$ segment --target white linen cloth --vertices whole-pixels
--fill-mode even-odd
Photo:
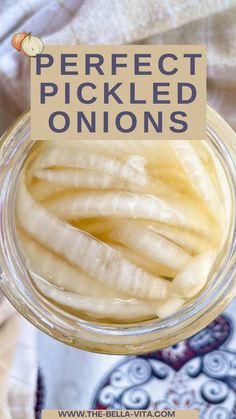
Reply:
[[[235,81],[236,67],[236,0],[90,0],[1,0],[1,7],[5,5],[0,16],[1,21],[0,30],[0,87],[1,91],[0,106],[3,110],[6,119],[6,112],[14,117],[29,106],[29,60],[14,51],[10,45],[10,36],[17,31],[32,31],[41,37],[46,44],[63,43],[73,44],[78,43],[88,44],[121,43],[203,43],[207,45],[208,51],[208,86],[210,103],[218,109],[234,128],[236,125],[235,105],[236,101],[236,85]]]
[[[38,365],[36,345],[36,329],[30,325],[27,321],[22,319],[19,322],[19,317],[10,303],[1,294],[0,303],[0,419],[34,419],[35,395],[35,391],[38,369]]]

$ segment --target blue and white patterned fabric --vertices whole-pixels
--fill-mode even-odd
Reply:
[[[60,386],[55,390],[55,378],[54,380],[54,399],[49,387],[49,398],[47,404],[49,408],[82,408],[117,409],[199,409],[200,419],[236,419],[236,301],[226,311],[200,332],[186,340],[163,350],[137,356],[113,356],[92,354],[66,347],[58,343],[53,345],[61,348],[60,361],[67,355],[67,361],[63,361],[64,365]],[[59,397],[55,398],[55,392],[60,393]]]
[[[202,331],[190,338],[166,349],[142,356],[127,357],[112,369],[105,377],[94,398],[92,407],[102,409],[198,409],[202,418],[216,418],[221,419],[236,416],[235,404],[236,400],[236,353],[227,346],[232,337],[233,327],[229,316],[223,314]]]

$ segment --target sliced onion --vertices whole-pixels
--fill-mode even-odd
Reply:
[[[110,237],[135,251],[154,262],[160,263],[177,271],[181,269],[191,260],[191,256],[183,249],[159,234],[146,229],[131,222],[126,222],[110,233]]]
[[[60,170],[53,170],[48,169],[44,170],[40,170],[34,173],[35,177],[54,183],[72,188],[76,188],[99,189],[120,188],[124,185],[116,178],[106,173],[100,173],[94,170],[82,169],[72,170],[74,169]]]
[[[54,216],[34,201],[27,191],[25,184],[23,175],[17,202],[18,215],[21,226],[27,233],[35,238],[41,243],[59,255],[65,257],[68,261],[81,269],[90,276],[96,278],[107,286],[128,294],[136,298],[145,298],[152,300],[166,298],[168,294],[168,286],[167,281],[149,274],[131,263],[125,259],[116,251],[102,242],[98,241],[92,236],[80,230],[74,228],[59,220]]]
[[[213,267],[215,259],[217,254],[214,249],[210,249],[196,256],[177,274],[172,283],[172,292],[177,295],[186,297],[190,298],[196,295],[205,285],[209,276],[210,272]]]
[[[68,263],[67,261],[53,253],[39,244],[34,240],[32,240],[29,236],[22,232],[20,234],[21,243],[23,247],[24,254],[26,257],[30,270],[41,276],[46,280],[61,289],[67,291],[83,295],[102,297],[108,297],[127,298],[127,295],[119,293],[117,291],[107,287],[89,276],[78,268]]]
[[[178,228],[180,227],[171,226],[159,223],[146,223],[146,228],[156,232],[162,235],[184,249],[190,254],[196,254],[202,252],[210,247],[210,245],[206,238],[189,230]]]
[[[192,144],[188,141],[171,141],[170,144],[181,164],[187,176],[193,187],[197,192],[202,199],[206,204],[214,217],[215,217],[218,223],[219,219],[222,219],[222,202],[219,195],[217,190],[208,173],[195,150]]]
[[[117,191],[105,191],[77,192],[55,196],[55,199],[48,201],[44,204],[48,211],[52,212],[57,216],[63,219],[70,220],[93,217],[111,217],[111,216],[158,221],[171,225],[183,227],[197,232],[201,232],[204,236],[209,237],[214,243],[218,240],[216,224],[206,214],[200,211],[190,202],[185,200],[183,203],[176,201],[170,203],[162,198],[156,196],[145,194],[137,194],[129,192]]]
[[[64,291],[59,289],[32,272],[31,273],[32,279],[39,290],[45,297],[64,307],[80,312],[87,313],[90,317],[94,316],[98,319],[114,319],[122,322],[126,321],[130,321],[138,319],[151,318],[155,316],[156,307],[158,306],[158,302],[146,303],[142,301],[134,299],[121,300],[113,297],[99,297],[82,295],[75,293]]]
[[[172,269],[169,267],[155,261],[154,263],[152,260],[146,258],[144,255],[140,256],[140,254],[133,251],[131,249],[116,243],[111,243],[110,245],[118,251],[126,258],[131,262],[139,267],[155,276],[160,276],[165,278],[172,279],[177,274],[176,270]]]
[[[75,148],[55,148],[51,149],[47,149],[41,152],[36,158],[31,167],[31,171],[36,174],[39,170],[53,168],[53,167],[68,168],[79,168],[97,170],[117,177],[122,178],[139,185],[143,185],[147,182],[147,178],[142,158],[134,164],[130,161],[126,161],[123,163],[116,159],[106,156],[94,153],[83,151],[78,152]]]

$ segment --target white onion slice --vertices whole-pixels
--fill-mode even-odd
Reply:
[[[46,181],[39,180],[35,180],[30,186],[30,193],[34,199],[40,202],[44,200],[57,193],[58,192],[65,191],[65,186],[63,185],[52,183],[45,180]]]
[[[154,262],[160,263],[168,267],[179,271],[191,260],[191,256],[183,249],[159,234],[146,229],[131,222],[126,222],[121,225],[110,233],[110,237],[114,240],[116,240],[140,254]]]
[[[146,223],[146,228],[156,232],[162,235],[184,249],[191,254],[195,254],[200,253],[209,248],[210,245],[206,238],[203,237],[198,234],[186,229],[182,229],[178,227],[172,226],[167,225],[159,223]]]
[[[185,301],[184,299],[172,296],[165,301],[160,302],[156,307],[156,309],[155,311],[157,316],[161,318],[165,318],[175,313],[184,305]]]
[[[228,234],[229,230],[229,226],[232,220],[232,200],[231,193],[228,180],[225,172],[219,160],[215,154],[213,152],[207,143],[206,142],[206,147],[212,158],[217,178],[221,180],[219,184],[220,193],[222,198],[222,205],[224,206],[223,223],[223,227],[222,231],[224,236],[221,241],[221,245],[223,246]]]
[[[205,213],[201,212],[185,199],[183,203],[176,201],[170,203],[164,199],[156,196],[145,194],[137,194],[129,192],[117,191],[103,191],[79,192],[75,191],[75,193],[59,195],[53,199],[45,203],[46,209],[63,219],[70,220],[93,217],[108,217],[112,216],[148,220],[157,221],[172,225],[179,226],[199,232],[207,236],[215,242],[218,241],[216,224]]]
[[[169,316],[174,313],[183,306],[185,300],[175,297],[171,297],[166,301],[145,302],[140,300],[135,299],[121,300],[117,298],[105,297],[99,297],[99,298],[76,294],[71,292],[63,291],[46,281],[35,273],[31,272],[31,276],[38,290],[47,298],[51,299],[58,304],[73,310],[87,314],[91,317],[94,316],[98,319],[113,319],[124,322],[125,321],[132,321],[140,319],[151,318],[157,316],[161,318]]]
[[[87,275],[82,271],[61,258],[39,244],[34,240],[32,240],[29,236],[22,232],[20,234],[21,243],[23,247],[24,254],[27,260],[30,270],[43,277],[43,278],[57,287],[66,291],[83,295],[102,297],[108,297],[127,298],[127,295],[119,293],[115,290],[109,288]]]
[[[172,283],[172,292],[177,295],[186,297],[190,298],[196,295],[205,285],[216,258],[217,253],[214,249],[210,249],[196,256],[177,274]]]
[[[169,141],[170,145],[174,151],[182,166],[187,176],[193,187],[197,192],[202,199],[206,204],[211,212],[213,216],[218,222],[220,217],[222,220],[222,202],[219,195],[217,190],[208,173],[206,169],[201,161],[192,144],[188,141]]]
[[[97,240],[89,234],[74,228],[58,219],[34,201],[27,191],[24,182],[24,176],[23,176],[17,199],[17,212],[21,225],[25,231],[54,252],[64,257],[69,261],[84,271],[90,276],[94,277],[109,287],[113,288],[137,298],[145,298],[152,300],[166,298],[168,294],[168,285],[167,281],[149,274],[131,263],[125,259],[116,251],[105,244]]]
[[[134,299],[121,300],[113,297],[100,297],[81,295],[61,290],[37,275],[33,273],[30,273],[36,286],[45,297],[51,299],[58,304],[76,311],[86,313],[90,316],[94,316],[98,319],[109,319],[121,321],[123,322],[138,319],[150,318],[155,316],[156,307],[158,307],[158,302],[146,303],[142,301]]]
[[[82,169],[72,170],[74,169],[58,170],[53,170],[47,169],[45,170],[40,170],[34,173],[35,177],[54,183],[72,188],[79,188],[98,189],[121,188],[125,182],[122,183],[116,178],[106,173],[100,173],[94,170]]]
[[[56,167],[65,168],[79,168],[97,170],[117,177],[122,178],[139,185],[144,185],[147,181],[147,177],[143,160],[136,161],[135,162],[129,160],[122,163],[118,160],[110,157],[94,153],[83,151],[78,152],[77,148],[54,148],[52,149],[47,149],[41,152],[35,159],[31,167],[31,172],[36,173],[40,170]]]
[[[169,267],[157,262],[153,262],[152,260],[148,259],[143,255],[140,258],[140,254],[137,253],[126,247],[116,243],[111,243],[110,246],[111,246],[117,250],[126,258],[131,262],[139,267],[155,276],[159,276],[171,279],[176,275],[177,271]]]

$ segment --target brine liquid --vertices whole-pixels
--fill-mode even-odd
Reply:
[[[228,236],[231,210],[231,196],[227,178],[221,162],[208,141],[165,141],[108,141],[48,142],[44,141],[34,146],[25,163],[19,182],[16,210],[17,228],[20,243],[35,287],[51,302],[75,314],[98,320],[125,323],[157,317],[165,317],[172,314],[198,295],[205,286],[216,266]]]

